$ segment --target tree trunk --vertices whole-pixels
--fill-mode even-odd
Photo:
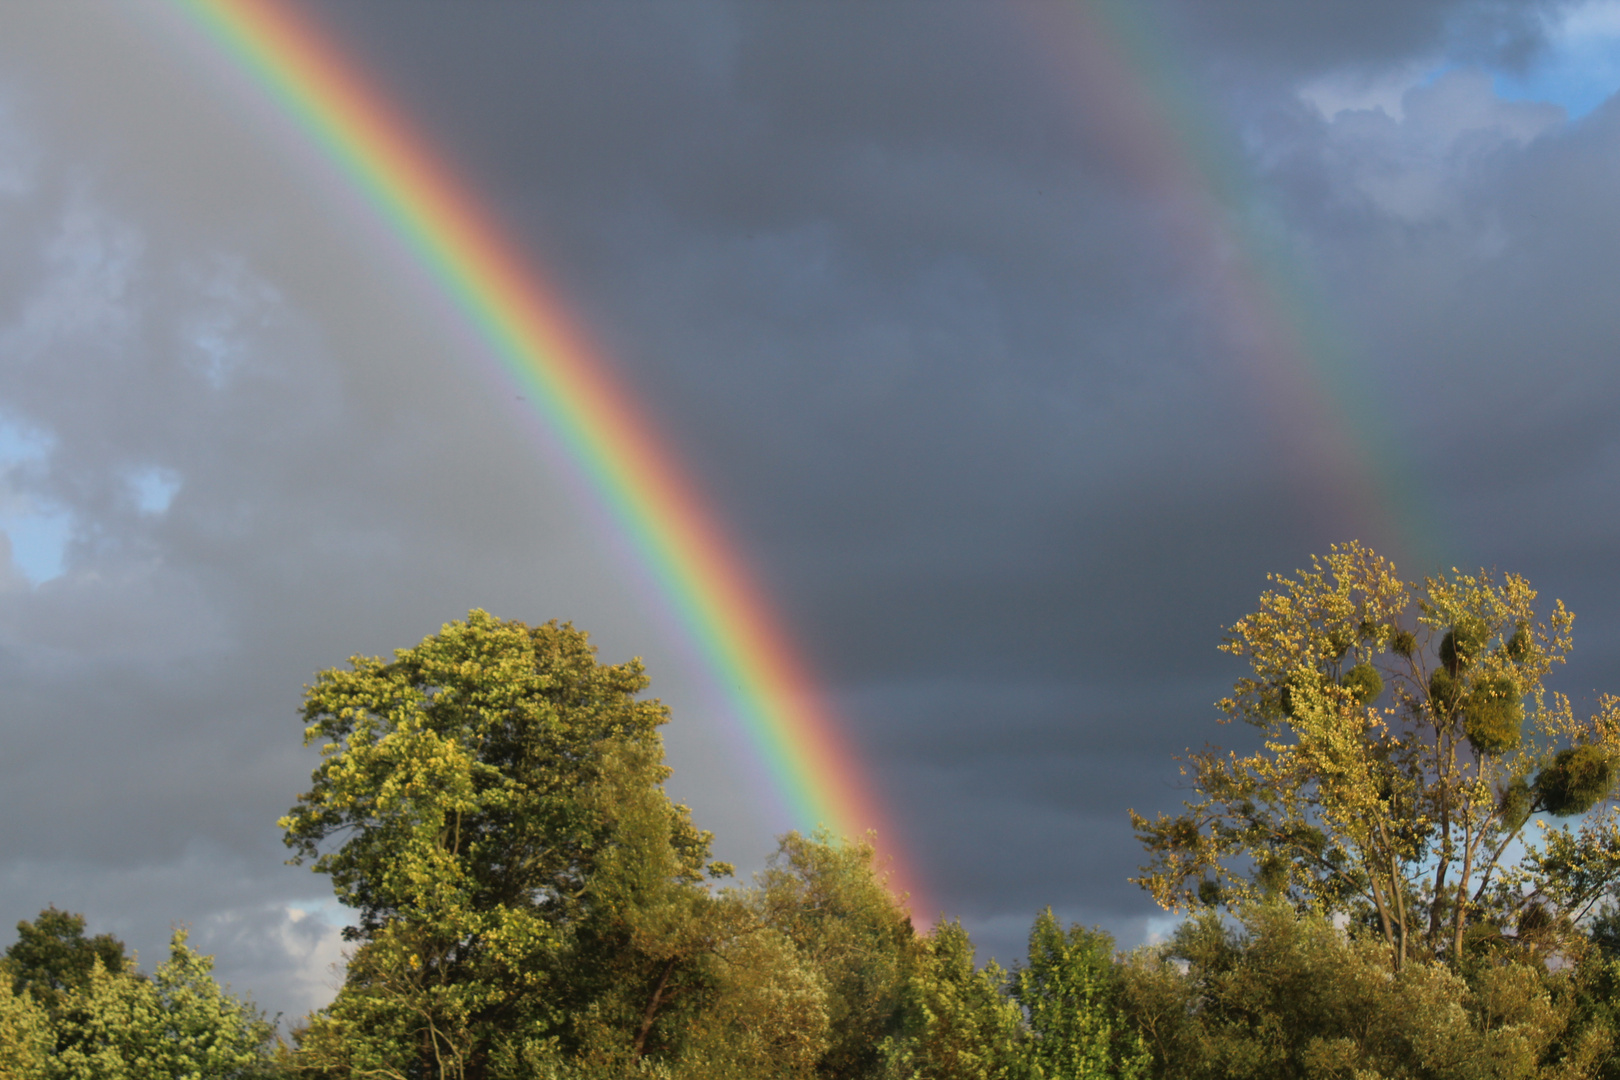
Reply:
[[[676,959],[672,958],[667,961],[645,1009],[634,1043],[634,1050],[638,1058],[644,1056],[646,1040],[656,1019],[668,981],[676,965]]]

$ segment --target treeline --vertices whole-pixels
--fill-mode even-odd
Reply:
[[[790,833],[753,883],[737,884],[686,810],[667,799],[659,726],[668,719],[637,664],[600,665],[584,635],[565,625],[530,626],[474,612],[413,648],[320,673],[304,699],[305,739],[323,754],[310,787],[280,824],[296,859],[329,876],[339,899],[357,912],[343,987],[282,1044],[254,1009],[222,992],[180,935],[168,964],[143,978],[111,938],[85,938],[83,921],[52,909],[26,924],[5,959],[9,995],[0,995],[0,1077],[279,1077],[534,1080],[995,1080],[1620,1078],[1620,824],[1611,799],[1620,752],[1620,701],[1605,697],[1591,716],[1542,685],[1570,648],[1572,618],[1560,603],[1539,620],[1523,578],[1453,574],[1407,585],[1374,553],[1350,544],[1263,595],[1258,611],[1233,625],[1223,647],[1250,666],[1222,710],[1258,731],[1262,748],[1244,756],[1207,748],[1183,761],[1192,794],[1183,814],[1133,819],[1150,858],[1138,881],[1166,907],[1188,916],[1169,942],[1120,955],[1106,933],[1037,916],[1026,956],[1010,970],[976,966],[968,933],[954,920],[917,933],[866,843]]]
[[[390,1048],[371,1046],[373,1068],[356,1063],[354,1048],[286,1046],[258,1011],[217,988],[207,963],[178,939],[171,960],[143,979],[117,944],[112,966],[85,946],[82,920],[52,910],[21,926],[25,938],[54,919],[74,921],[53,955],[17,964],[20,942],[7,952],[10,994],[0,989],[0,1078],[100,1080],[330,1076],[575,1078],[646,1077],[868,1078],[882,1080],[1089,1080],[1163,1077],[1195,1080],[1620,1077],[1620,965],[1603,934],[1573,961],[1555,967],[1521,955],[1483,953],[1459,972],[1439,963],[1418,963],[1392,974],[1387,951],[1324,920],[1275,904],[1250,909],[1236,925],[1209,914],[1188,920],[1167,944],[1118,955],[1108,934],[1039,916],[1027,959],[1009,974],[994,965],[976,970],[969,937],[957,922],[942,923],[925,935],[871,933],[871,915],[893,928],[893,906],[875,895],[868,851],[792,838],[784,848],[825,861],[814,873],[828,889],[819,941],[775,941],[790,957],[738,957],[763,946],[739,943],[713,954],[729,966],[660,1020],[657,1042],[636,1048],[634,1016],[592,1014],[587,1048],[554,1034],[520,1067],[478,1061],[478,1047],[464,1045],[461,1059],[427,1058],[430,1025]]]

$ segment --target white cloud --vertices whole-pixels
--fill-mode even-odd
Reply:
[[[1342,203],[1370,208],[1381,216],[1412,224],[1454,221],[1468,184],[1508,152],[1525,146],[1563,124],[1565,112],[1557,105],[1505,100],[1494,91],[1491,75],[1479,69],[1456,69],[1404,92],[1399,118],[1384,111],[1340,110],[1321,128],[1322,142],[1313,152],[1320,155],[1324,174]]]
[[[241,258],[216,257],[204,268],[184,275],[194,308],[182,335],[191,352],[187,362],[216,390],[222,389],[246,362],[249,341],[278,319],[284,304],[281,294],[268,282],[254,273]]]
[[[229,981],[237,994],[251,994],[259,1005],[282,1014],[284,1026],[329,1003],[342,982],[347,950],[341,936],[341,928],[348,920],[347,910],[332,902],[318,901],[231,908],[211,912],[194,929],[194,945],[205,951],[217,951],[222,962],[217,973],[222,981]]]
[[[144,244],[140,233],[107,214],[80,185],[57,222],[55,234],[44,248],[46,272],[41,285],[27,300],[22,318],[0,338],[0,355],[12,363],[40,363],[52,360],[52,347],[60,344],[64,337],[85,337],[128,332],[130,315],[126,302],[130,286],[138,269]]]
[[[1565,9],[1550,28],[1551,33],[1560,44],[1613,38],[1620,39],[1620,0],[1593,0],[1587,3]]]
[[[1508,101],[1537,102],[1562,106],[1570,119],[1584,116],[1620,89],[1620,0],[1593,0],[1561,8],[1543,22],[1543,46],[1524,69],[1491,69],[1488,73],[1497,96]],[[1296,95],[1330,121],[1347,112],[1381,113],[1398,122],[1405,119],[1408,94],[1439,82],[1458,69],[1456,60],[1436,54],[1410,59],[1391,67],[1340,69],[1316,76],[1297,88]]]
[[[1441,63],[1436,58],[1426,57],[1391,68],[1378,70],[1338,70],[1314,78],[1298,88],[1297,97],[1319,111],[1324,118],[1331,120],[1346,112],[1380,112],[1397,121],[1404,119],[1405,97],[1408,92],[1433,78]]]

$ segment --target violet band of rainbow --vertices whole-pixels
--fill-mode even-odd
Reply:
[[[798,830],[825,827],[842,838],[874,831],[895,892],[910,896],[913,911],[922,916],[917,882],[864,767],[775,613],[720,525],[626,388],[615,383],[552,295],[531,259],[505,242],[495,220],[354,61],[304,14],[277,0],[170,0],[342,174],[426,273],[491,353],[642,561],[747,733],[753,752]]]

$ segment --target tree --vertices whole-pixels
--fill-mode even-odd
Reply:
[[[908,913],[890,891],[876,864],[872,841],[836,843],[824,830],[808,837],[795,832],[787,834],[758,880],[753,902],[763,924],[784,934],[825,984],[830,1043],[817,1066],[817,1075],[828,1080],[853,1080],[881,1075],[884,1039],[898,1032],[902,996],[914,954],[915,937]]]
[[[1014,970],[1011,987],[1012,998],[1024,1009],[1030,1031],[1027,1055],[1031,1080],[1134,1080],[1147,1076],[1148,1055],[1140,1038],[1125,1021],[1120,1008],[1121,984],[1114,960],[1114,940],[1104,932],[1075,925],[1065,931],[1049,907],[1039,915],[1031,931],[1028,962]]]
[[[680,1080],[813,1080],[832,1042],[826,983],[791,940],[779,931],[759,924],[745,907],[725,905],[729,913],[743,912],[744,921],[728,921],[735,932],[715,941],[710,980],[705,994],[692,1001],[679,1017],[681,1045],[672,1075]]]
[[[158,966],[149,979],[138,976],[133,970],[110,971],[96,958],[87,979],[62,997],[61,1015],[56,1023],[57,1048],[44,1075],[51,1080],[243,1080],[271,1075],[274,1027],[248,1002],[235,998],[212,977],[212,958],[190,949],[184,928],[172,935],[169,960]]]
[[[708,860],[709,839],[661,789],[667,774],[657,729],[668,717],[659,701],[637,699],[648,683],[640,664],[600,665],[586,636],[565,623],[530,626],[475,611],[392,659],[353,657],[348,668],[320,672],[304,698],[305,742],[321,745],[322,760],[296,807],[280,822],[296,858],[331,876],[337,896],[359,912],[358,925],[344,932],[357,945],[337,1000],[302,1033],[301,1060],[339,1075],[481,1077],[503,1063],[529,1068],[590,1053],[640,1057],[659,1045],[661,1020],[699,978],[705,943],[687,930],[704,909],[703,875],[724,876],[731,868]]]
[[[617,754],[606,762],[603,782],[589,800],[616,828],[616,838],[596,864],[591,906],[583,914],[559,963],[558,1007],[567,1019],[551,1057],[560,1050],[582,1076],[619,1077],[653,1065],[672,1070],[670,1076],[790,1076],[806,1037],[813,1043],[825,1029],[819,983],[806,984],[795,964],[775,965],[776,958],[795,959],[760,938],[770,936],[739,896],[702,889],[685,875],[671,845],[669,807],[660,790],[645,783],[646,762]],[[807,996],[812,1013],[808,1036],[790,1005]],[[773,985],[770,996],[750,994],[750,986]],[[535,1072],[531,1053],[523,1067]]]
[[[1549,972],[1541,965],[1502,958],[1464,973],[1437,962],[1416,960],[1392,973],[1387,948],[1375,934],[1348,934],[1317,913],[1299,914],[1279,900],[1241,908],[1234,928],[1209,909],[1182,925],[1169,945],[1133,954],[1122,970],[1128,1014],[1152,1050],[1155,1075],[1168,1080],[1326,1080],[1339,1077],[1383,1077],[1392,1080],[1581,1080],[1600,1076],[1611,1055],[1612,1030],[1605,1017],[1582,1016],[1583,976],[1573,971]]]
[[[0,1080],[33,1080],[46,1074],[54,1044],[49,1018],[43,1009],[35,1003],[28,992],[15,993],[7,982],[0,980]]]
[[[1031,1076],[1025,1062],[1027,1048],[1021,1009],[1006,996],[1008,974],[993,961],[981,969],[975,967],[973,945],[960,921],[938,922],[919,943],[919,953],[903,992],[899,1034],[886,1041],[886,1077],[903,1080],[924,1076],[928,1080],[1025,1080]]]
[[[1570,650],[1572,617],[1560,601],[1538,619],[1534,592],[1520,576],[1452,572],[1405,584],[1388,561],[1355,543],[1336,547],[1295,579],[1275,577],[1257,612],[1232,625],[1222,649],[1247,661],[1251,671],[1220,704],[1225,722],[1242,721],[1259,731],[1261,748],[1243,755],[1209,747],[1183,760],[1194,795],[1181,815],[1131,819],[1151,858],[1137,880],[1165,908],[1230,907],[1273,896],[1328,914],[1343,912],[1380,932],[1397,968],[1416,952],[1458,963],[1469,943],[1498,939],[1548,955],[1570,939],[1571,928],[1620,878],[1620,823],[1609,800],[1620,750],[1620,699],[1605,695],[1593,715],[1577,716],[1568,698],[1545,690],[1544,677]],[[1577,820],[1575,824],[1547,825],[1547,816]],[[1527,854],[1510,858],[1518,841]]]
[[[111,934],[104,933],[86,938],[83,915],[61,911],[53,905],[43,910],[33,922],[21,921],[17,924],[18,939],[7,948],[3,965],[16,994],[29,993],[33,1000],[53,1016],[59,1011],[63,996],[86,985],[97,962],[110,974],[123,973],[130,965],[125,945]]]

